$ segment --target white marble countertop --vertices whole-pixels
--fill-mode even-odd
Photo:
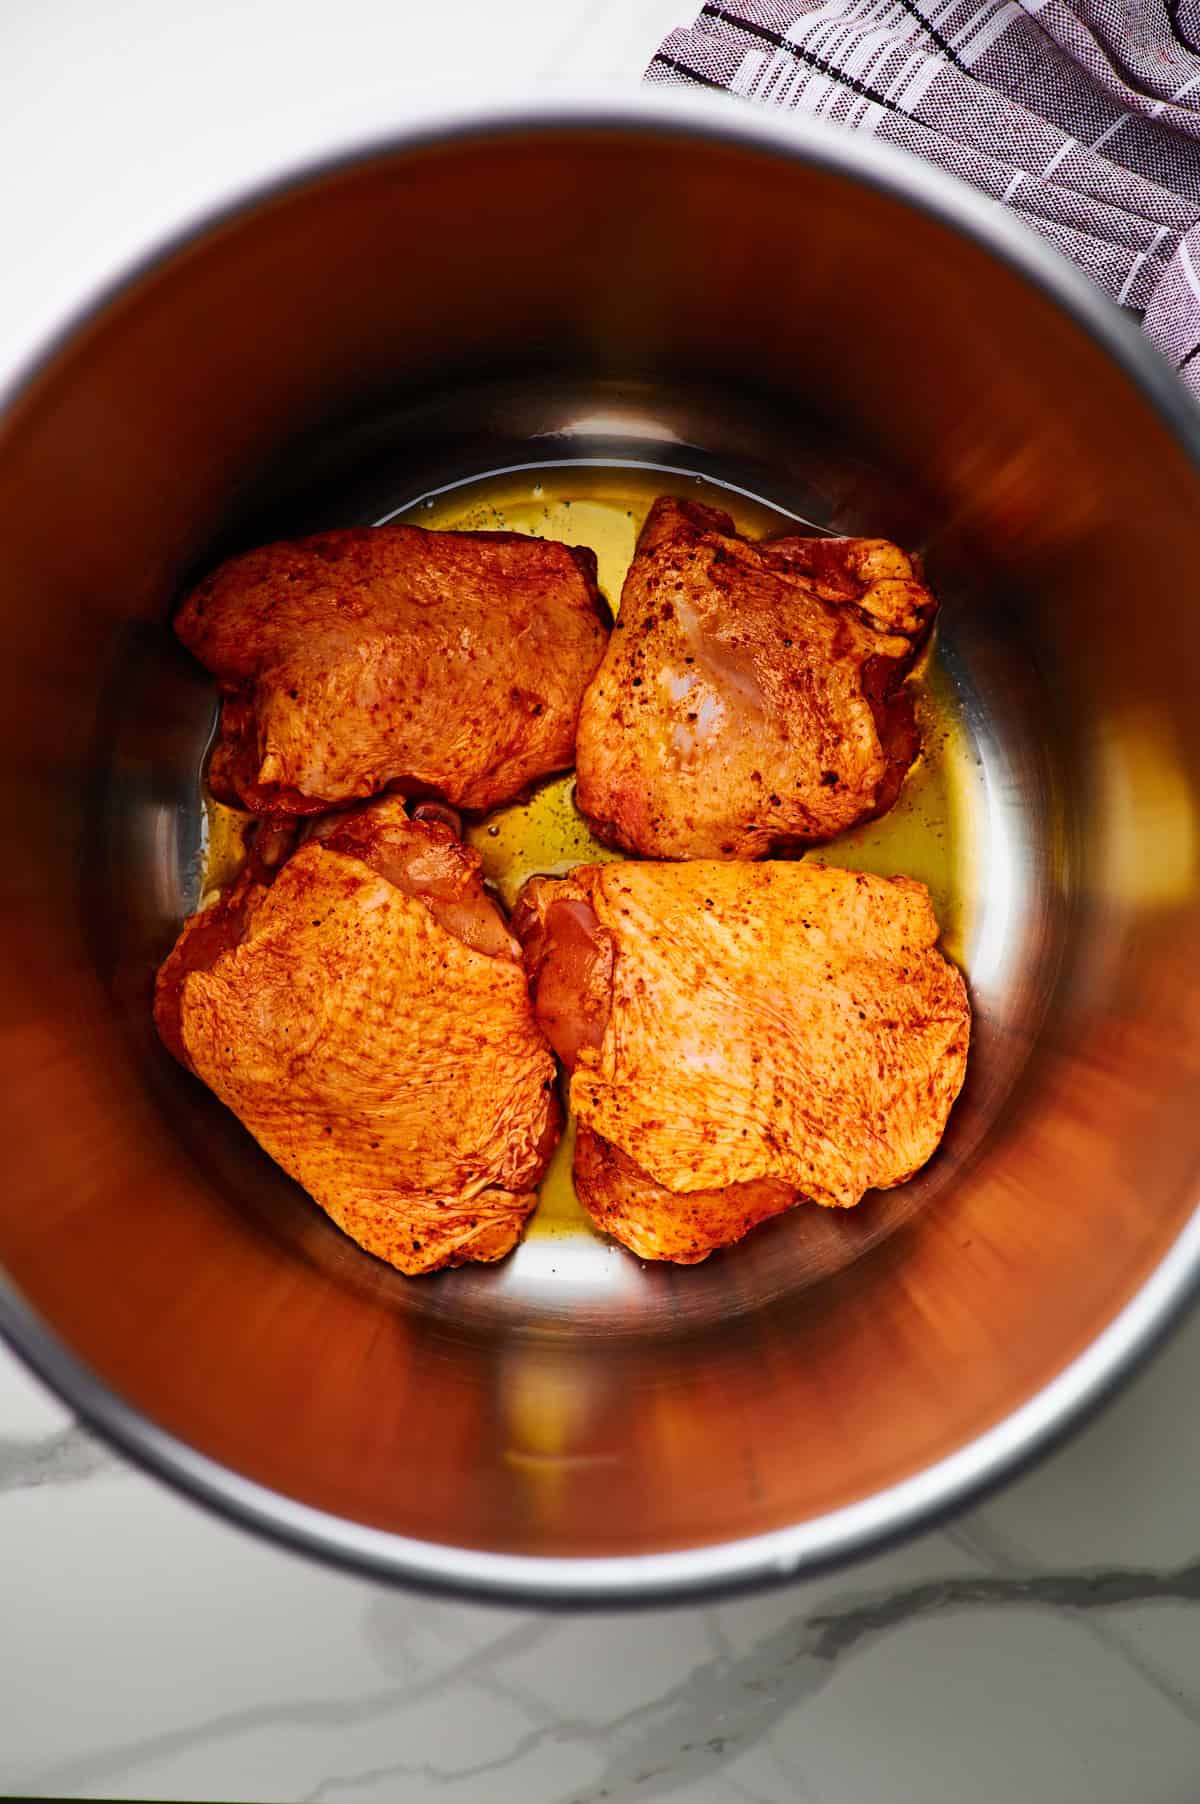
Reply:
[[[610,1804],[680,1795],[694,1804],[1010,1804],[1187,1804],[1200,1796],[1200,1318],[1194,1319],[1092,1427],[1001,1496],[938,1532],[830,1579],[720,1606],[621,1616],[546,1616],[421,1599],[312,1566],[210,1518],[101,1447],[0,1350],[0,1792],[76,1797],[492,1804]],[[199,8],[143,0],[11,0],[0,12],[0,216],[6,260],[0,287],[0,346],[195,195],[213,191],[274,146],[302,146],[313,121],[402,119],[407,95],[572,78],[634,80],[665,30],[696,11],[686,0],[408,0],[213,0]]]

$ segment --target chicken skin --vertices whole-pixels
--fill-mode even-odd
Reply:
[[[484,811],[516,796],[537,779],[571,765],[581,695],[603,656],[607,633],[592,551],[508,533],[456,533],[392,526],[336,530],[247,552],[224,563],[189,595],[174,622],[179,639],[218,680],[224,698],[220,731],[208,778],[217,798],[259,814],[308,814],[392,788],[406,795],[440,794],[456,807]]]
[[[650,511],[623,588],[620,611],[603,662],[584,696],[577,741],[577,802],[601,840],[655,858],[758,858],[773,848],[824,841],[891,806],[919,747],[911,700],[902,685],[937,610],[910,557],[886,540],[798,538],[753,542],[738,535],[731,519],[716,509],[660,496]]]
[[[154,1017],[166,1046],[229,1107],[271,1156],[366,1250],[410,1275],[504,1256],[519,1238],[561,1127],[554,1061],[534,1018],[517,942],[483,887],[477,858],[441,820],[409,819],[399,798],[383,798],[356,812],[319,823],[307,840],[273,867],[255,857],[217,904],[191,917],[158,975]]]
[[[567,879],[531,878],[519,900],[512,924],[524,944],[539,1021],[570,1072],[570,1102],[578,1120],[575,1178],[578,1196],[600,1227],[644,1259],[694,1263],[801,1200],[850,1208],[869,1190],[901,1184],[932,1157],[963,1081],[971,1024],[963,978],[937,948],[938,926],[924,885],[797,862],[700,862],[579,866]]]

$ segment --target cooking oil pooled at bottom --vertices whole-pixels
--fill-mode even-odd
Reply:
[[[597,556],[599,586],[614,614],[642,524],[655,498],[668,492],[723,509],[742,533],[755,539],[808,530],[795,516],[733,488],[688,474],[615,465],[565,465],[510,471],[456,485],[388,516],[388,521],[439,530],[516,532],[591,548]],[[911,680],[922,739],[921,753],[890,812],[804,854],[813,861],[885,875],[905,874],[926,883],[941,927],[943,949],[960,963],[969,938],[974,854],[971,800],[977,777],[950,675],[938,657],[936,641]],[[623,857],[597,840],[574,805],[574,774],[568,772],[541,785],[527,797],[466,825],[465,837],[481,857],[485,878],[508,910],[524,882],[534,874],[564,875],[577,865]],[[539,1192],[539,1206],[526,1231],[527,1236],[599,1236],[575,1197],[572,1176],[574,1122],[569,1121]],[[207,896],[232,878],[242,857],[249,817],[206,798],[207,833],[201,894]]]

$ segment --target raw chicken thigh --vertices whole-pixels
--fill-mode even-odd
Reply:
[[[886,540],[818,538],[752,542],[738,535],[728,515],[697,504],[661,496],[649,514],[624,585],[619,614],[603,661],[583,700],[577,743],[577,802],[602,840],[626,850],[658,858],[758,858],[773,848],[827,840],[891,806],[919,747],[912,705],[903,683],[937,608],[910,557]]]
[[[963,978],[937,948],[938,928],[925,886],[904,877],[882,878],[802,862],[746,863],[700,861],[675,864],[614,863],[579,867],[565,879],[533,878],[521,894],[512,924],[523,941],[539,1021],[571,1074],[570,1103],[578,1121],[574,1179],[580,1199],[600,1226],[643,1258],[693,1263],[801,1200],[849,1208],[869,1189],[899,1185],[932,1157],[963,1082],[971,1024]]]
[[[271,1156],[365,1249],[409,1274],[505,1255],[518,1240],[560,1130],[554,1060],[535,1020],[517,944],[480,880],[478,857],[442,821],[410,819],[398,798],[384,798],[354,813],[322,821],[300,847],[274,865],[253,856],[232,888],[213,906],[191,917],[158,975],[154,1016],[164,1043],[232,1110]]]
[[[186,600],[174,623],[181,641],[217,678],[224,697],[220,733],[208,774],[214,796],[259,814],[308,814],[392,788],[406,795],[440,794],[456,807],[481,811],[511,799],[537,779],[572,764],[581,697],[602,656],[608,634],[592,551],[508,533],[454,533],[395,526],[328,532],[247,552],[220,565]]]

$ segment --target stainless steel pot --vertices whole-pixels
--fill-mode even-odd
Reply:
[[[473,1592],[566,1601],[677,1595],[798,1573],[923,1523],[1032,1454],[1125,1372],[1190,1291],[1200,1260],[1200,864],[1200,433],[1188,403],[1130,326],[995,207],[869,143],[711,105],[645,101],[467,119],[341,152],[187,225],[6,371],[0,440],[6,854],[3,862],[0,1327],[69,1402],[137,1458],[252,1526],[374,1572]],[[618,1251],[534,1242],[503,1267],[408,1283],[346,1243],[155,1043],[147,1012],[149,976],[196,890],[198,768],[213,715],[209,686],[174,647],[166,623],[180,583],[227,547],[284,526],[379,516],[427,489],[509,464],[629,460],[736,482],[786,510],[923,544],[945,600],[942,659],[971,755],[964,791],[972,853],[961,943],[979,1018],[971,1077],[942,1154],[916,1183],[841,1220],[802,1209],[697,1271],[645,1270]]]

